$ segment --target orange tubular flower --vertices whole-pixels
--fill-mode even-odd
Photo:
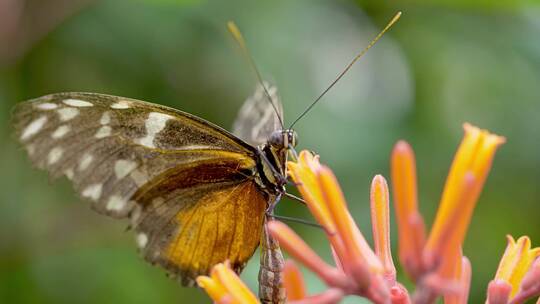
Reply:
[[[236,273],[231,269],[229,263],[220,263],[213,267],[210,276],[198,276],[197,281],[198,285],[206,291],[209,296],[213,299],[215,303],[222,304],[253,304],[260,303],[256,297],[240,279]]]
[[[292,304],[330,304],[337,303],[343,298],[343,293],[340,289],[332,288],[327,290],[320,294],[312,296],[307,296],[306,289],[302,275],[299,269],[293,261],[289,260],[285,262],[283,270],[283,277],[284,281],[283,283],[287,296],[287,303]]]
[[[421,255],[425,242],[425,227],[423,219],[418,210],[416,164],[414,153],[412,149],[408,143],[404,141],[399,141],[394,147],[391,158],[391,174],[394,194],[394,198],[399,241],[399,256],[401,264],[408,275],[415,281],[422,272],[422,266]]]
[[[444,304],[466,304],[468,299],[472,273],[471,264],[468,258],[461,255],[460,252],[460,259],[458,259],[458,263],[451,269],[449,269],[450,273],[445,277],[450,277],[459,284],[458,293],[452,293],[444,295]]]
[[[540,258],[537,258],[526,275],[524,277],[521,284],[520,289],[517,294],[513,300],[516,304],[527,299],[540,296]],[[540,304],[540,299],[539,297],[537,304]]]
[[[532,281],[540,282],[540,271],[537,270],[536,264],[540,264],[536,262],[533,268],[533,264],[540,255],[540,246],[531,250],[531,240],[526,236],[522,236],[516,242],[511,236],[507,236],[508,242],[506,249],[502,257],[494,279],[491,283],[501,285],[507,284],[511,289],[509,296],[510,301],[517,296],[518,292],[524,291],[528,293],[533,285],[528,283]],[[493,291],[494,295],[490,296],[490,292],[488,289],[488,302],[492,304],[491,298],[495,298],[496,290]],[[519,299],[524,298],[520,294]]]
[[[457,264],[456,258],[460,255],[456,254],[463,242],[475,206],[490,169],[497,147],[505,142],[504,138],[480,129],[469,124],[464,124],[465,135],[456,154],[449,173],[435,220],[424,251],[424,262],[428,269],[432,269],[446,263],[453,265]]]
[[[281,247],[285,248],[289,254],[302,263],[308,268],[319,276],[326,283],[331,286],[335,286],[344,289],[351,289],[353,287],[344,273],[340,270],[329,265],[320,258],[295,232],[282,222],[276,221],[270,221],[268,224],[268,230],[272,236],[278,240]]]
[[[488,286],[487,293],[487,297],[486,304],[507,304],[509,301],[510,295],[512,288],[510,284],[502,280],[492,280]]]
[[[389,195],[388,186],[386,181],[382,175],[376,175],[372,182],[370,199],[371,205],[372,228],[375,245],[375,251],[382,263],[385,278],[390,288],[396,284],[396,270],[392,258],[390,243]]]
[[[320,164],[317,157],[306,151],[301,151],[297,164],[289,161],[288,166],[289,172],[305,200],[309,209],[317,220],[324,228],[331,245],[338,266],[331,269],[317,256],[285,225],[278,222],[271,222],[268,227],[270,232],[290,254],[320,276],[329,286],[339,288],[348,294],[359,294],[370,298],[375,302],[382,302],[389,297],[389,289],[384,282],[383,275],[384,271],[383,264],[377,255],[372,250],[354,222],[349,212],[343,194],[335,177],[330,169]],[[376,194],[377,200],[386,198],[380,194]]]
[[[299,269],[293,261],[289,260],[285,262],[283,269],[283,285],[286,291],[288,301],[300,300],[306,297],[306,289],[303,277]]]
[[[317,220],[324,228],[333,248],[338,256],[342,265],[346,272],[357,270],[364,274],[364,270],[358,270],[359,265],[354,266],[350,263],[361,263],[367,266],[371,270],[378,273],[382,273],[382,264],[365,239],[354,222],[347,208],[347,205],[338,183],[334,175],[330,169],[320,164],[318,158],[307,151],[302,151],[299,155],[298,163],[289,162],[288,165],[289,172],[305,200],[309,209]]]

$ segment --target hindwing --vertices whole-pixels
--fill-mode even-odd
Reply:
[[[251,180],[240,180],[197,184],[187,188],[178,187],[170,192],[153,189],[141,196],[140,201],[145,202],[141,214],[141,218],[136,220],[137,239],[146,259],[151,263],[160,265],[179,278],[184,285],[193,285],[193,279],[202,274],[208,274],[213,265],[228,260],[237,272],[241,271],[259,244],[264,214],[267,204],[268,198]]]
[[[265,81],[264,84],[258,85],[253,95],[247,98],[243,105],[240,109],[233,126],[233,133],[240,138],[254,146],[258,146],[267,142],[272,133],[283,128],[281,124],[283,119],[283,108],[277,91],[277,87],[269,85]],[[268,99],[262,85],[264,85],[267,89],[271,100]]]

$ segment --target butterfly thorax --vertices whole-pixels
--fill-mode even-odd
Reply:
[[[296,146],[297,140],[297,133],[293,130],[288,129],[286,130],[280,130],[273,132],[269,138],[268,142],[257,147],[259,155],[258,169],[260,178],[257,183],[262,187],[276,194],[281,194],[285,192],[285,188],[284,187],[287,182],[286,177],[286,164],[288,151]]]

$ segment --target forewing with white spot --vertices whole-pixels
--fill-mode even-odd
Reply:
[[[54,178],[64,175],[73,182],[81,197],[92,202],[92,206],[98,211],[116,217],[125,217],[135,205],[133,197],[136,192],[146,186],[150,187],[162,181],[156,178],[163,173],[188,163],[222,158],[221,152],[226,153],[233,158],[239,156],[244,159],[252,158],[254,151],[250,146],[242,142],[226,131],[203,120],[183,112],[162,106],[126,98],[90,93],[60,93],[42,97],[19,104],[14,113],[14,123],[17,136],[27,150],[33,163],[39,167],[48,170]]]
[[[90,93],[61,93],[46,96],[19,104],[14,113],[16,135],[27,151],[32,162],[38,167],[48,170],[53,178],[65,176],[72,181],[81,198],[91,202],[94,209],[102,213],[119,218],[129,216],[136,233],[136,242],[147,260],[164,268],[185,284],[192,284],[197,275],[208,274],[212,265],[228,259],[236,270],[241,270],[258,245],[264,212],[271,197],[255,183],[257,155],[254,147],[217,126],[189,114],[166,107],[126,98]]]

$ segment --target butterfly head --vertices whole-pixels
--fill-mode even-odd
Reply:
[[[285,129],[287,130],[279,130],[272,133],[268,141],[270,145],[274,148],[278,150],[285,149],[289,149],[287,148],[292,147],[294,148],[297,144],[297,134],[294,130],[290,129]]]

